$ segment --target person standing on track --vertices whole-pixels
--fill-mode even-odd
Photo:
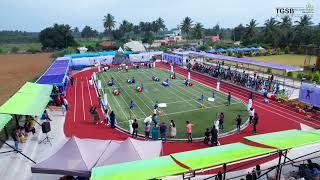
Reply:
[[[186,121],[186,127],[187,141],[188,143],[192,143],[192,128],[193,124],[192,124],[188,121]]]
[[[240,115],[238,115],[237,119],[236,117],[236,122],[237,132],[240,133],[241,125],[242,119]]]
[[[253,125],[253,134],[256,134],[257,130],[257,126],[259,119],[258,114],[256,113],[254,114],[253,123],[252,121]]]
[[[227,101],[227,106],[230,106],[231,102],[231,92],[228,92]]]
[[[253,102],[253,92],[250,92],[248,98],[248,106],[247,107],[248,111],[252,108]]]
[[[217,82],[216,88],[218,92],[220,89],[220,79],[218,79]]]
[[[255,112],[254,114],[254,109],[252,108],[250,108],[249,113],[249,124],[252,124],[254,116]]]
[[[132,124],[133,131],[132,136],[133,139],[134,137],[137,138],[138,130],[138,124],[136,119],[134,119],[134,122]]]

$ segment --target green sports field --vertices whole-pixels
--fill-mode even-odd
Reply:
[[[219,92],[215,91],[215,102],[210,102],[206,99],[212,96],[213,89],[194,81],[192,81],[194,85],[190,87],[186,87],[183,83],[184,77],[177,75],[177,79],[170,79],[170,72],[166,70],[154,69],[129,69],[129,72],[114,70],[98,73],[97,78],[101,81],[104,92],[107,93],[109,105],[116,115],[117,125],[127,130],[129,129],[128,120],[130,118],[130,114],[135,117],[138,121],[139,125],[139,133],[144,135],[144,125],[143,120],[148,116],[153,115],[153,107],[156,101],[167,104],[167,108],[161,108],[162,115],[158,116],[158,123],[164,121],[169,127],[170,120],[174,120],[177,128],[177,134],[176,138],[185,138],[185,121],[189,121],[194,125],[193,130],[193,137],[203,137],[206,128],[210,128],[218,113],[224,112],[225,116],[225,129],[221,132],[226,132],[235,129],[235,117],[239,114],[243,117],[243,124],[248,117],[245,105],[240,101],[233,98],[230,106],[226,106],[227,100],[227,96]],[[122,91],[121,95],[117,96],[113,95],[112,90],[113,89],[106,84],[113,76],[115,84],[113,88],[121,87]],[[205,97],[204,107],[201,109],[199,99],[202,93]],[[142,93],[137,92],[136,87],[142,82],[144,85],[144,89]],[[133,100],[135,104],[135,108],[130,113],[129,106],[130,100]],[[163,87],[162,81],[168,78],[170,87]],[[129,84],[126,80],[133,77],[137,80],[135,84]],[[152,75],[159,77],[161,81],[157,82],[152,80]]]

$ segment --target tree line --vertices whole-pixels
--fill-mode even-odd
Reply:
[[[262,24],[258,24],[256,20],[252,19],[246,25],[240,24],[233,29],[229,28],[222,28],[217,24],[211,28],[205,28],[203,24],[199,22],[195,22],[189,17],[183,18],[180,24],[178,24],[177,28],[185,39],[191,39],[202,40],[205,36],[212,35],[219,35],[220,39],[236,41],[241,41],[242,45],[247,46],[265,46],[277,48],[311,46],[320,46],[320,25],[315,25],[312,21],[311,17],[304,15],[298,21],[293,21],[289,16],[285,16],[279,19],[272,17],[268,19]],[[59,49],[77,45],[75,38],[105,38],[116,41],[125,42],[130,39],[137,40],[141,40],[145,43],[151,43],[157,38],[161,38],[166,34],[171,32],[167,28],[164,20],[160,17],[153,21],[147,22],[143,21],[135,24],[126,20],[119,22],[117,22],[114,16],[110,14],[108,14],[102,18],[102,24],[104,28],[104,32],[99,32],[91,27],[90,26],[86,26],[80,31],[78,27],[73,28],[66,24],[55,24],[51,27],[46,28],[39,33],[39,40],[42,44],[44,48]]]

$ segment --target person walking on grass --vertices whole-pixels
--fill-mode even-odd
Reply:
[[[174,121],[172,120],[171,119],[170,126],[170,138],[175,138],[176,134],[176,125]]]
[[[254,116],[252,124],[253,124],[253,134],[256,134],[257,130],[257,126],[259,119],[257,112],[256,114],[255,112]]]
[[[150,126],[149,122],[146,122],[145,129],[145,140],[149,140],[151,126]]]
[[[236,121],[237,133],[240,133],[241,125],[242,119],[240,115],[238,115],[238,118],[237,116]]]
[[[192,143],[192,128],[193,124],[192,124],[188,121],[186,121],[186,127],[187,141],[188,143]]]
[[[222,111],[221,114],[219,116],[219,130],[223,130],[224,128],[224,114]]]
[[[162,142],[164,142],[165,144],[166,140],[166,133],[167,125],[166,127],[165,122],[162,122],[160,126],[160,133]]]
[[[134,137],[137,138],[138,130],[138,124],[136,119],[134,119],[134,122],[132,124],[133,131],[132,136],[133,139]]]
[[[231,102],[231,92],[228,92],[227,101],[227,106],[230,106]]]

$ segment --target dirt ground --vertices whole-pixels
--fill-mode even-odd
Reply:
[[[50,54],[46,53],[42,53],[38,54],[20,54],[0,55],[0,106],[11,96],[27,81],[33,80],[41,75],[51,63],[52,59],[50,58]]]
[[[254,59],[260,61],[264,61],[272,63],[283,64],[297,66],[304,66],[304,62],[306,57],[305,55],[291,55],[287,54],[285,55],[280,55],[266,56],[254,57],[250,57],[250,59]],[[308,65],[312,65],[316,63],[316,56],[311,56],[310,64]]]

